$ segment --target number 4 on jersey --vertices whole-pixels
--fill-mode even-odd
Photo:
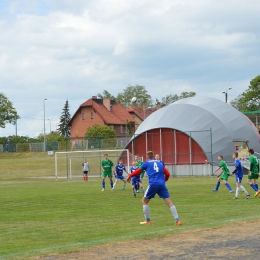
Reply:
[[[154,162],[154,167],[153,167],[156,172],[159,172],[159,169],[156,162]]]

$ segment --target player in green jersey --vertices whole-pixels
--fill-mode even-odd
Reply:
[[[143,163],[142,159],[141,161],[138,155],[135,155],[135,159],[136,165],[138,167],[140,167]]]
[[[103,170],[102,175],[102,191],[105,191],[105,179],[107,176],[110,180],[110,184],[111,188],[111,191],[113,187],[112,172],[115,172],[114,167],[113,168],[114,164],[109,158],[108,160],[108,154],[104,154],[104,158],[101,163],[102,169]]]
[[[211,174],[214,175],[214,173],[221,169],[222,171],[217,176],[218,180],[217,181],[216,188],[211,190],[215,191],[213,192],[217,192],[220,185],[220,181],[222,180],[231,193],[233,192],[232,188],[230,186],[227,181],[228,181],[228,176],[229,178],[230,173],[229,169],[226,163],[223,159],[223,156],[219,155],[218,158],[219,163],[219,167]]]
[[[253,149],[249,149],[248,151],[249,157],[250,168],[249,170],[247,183],[253,188],[255,192],[256,192],[254,196],[256,197],[257,196],[260,194],[260,190],[258,188],[257,180],[259,176],[259,165],[258,158],[254,155],[254,151]]]

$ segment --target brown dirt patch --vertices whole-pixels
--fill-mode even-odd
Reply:
[[[259,244],[260,238],[260,221],[248,222],[234,224],[218,228],[206,229],[198,230],[190,232],[185,232],[158,238],[153,238],[148,240],[125,242],[117,243],[85,249],[78,252],[38,258],[36,259],[45,260],[58,260],[71,259],[84,260],[82,259],[100,260],[125,259],[123,260],[146,259],[152,260],[163,259],[217,259],[234,259],[239,260],[250,259],[257,259],[260,254],[260,248]]]

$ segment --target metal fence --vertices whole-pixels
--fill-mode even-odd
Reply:
[[[137,155],[145,161],[147,151],[152,150],[160,155],[161,159],[165,164],[172,176],[209,176],[213,170],[213,164],[211,159],[207,160],[205,158],[212,158],[212,140],[211,131],[185,132],[181,132],[174,130],[157,129],[140,135],[115,138],[116,137],[106,138],[97,136],[97,137],[86,140],[80,138],[61,142],[55,141],[50,142],[46,140],[46,152],[50,152],[79,151],[104,150],[122,149],[125,148],[129,150],[130,154],[130,165],[126,166],[131,167],[135,155]],[[44,145],[43,141],[38,143],[0,144],[0,152],[44,152]],[[199,138],[197,137],[200,136],[201,144],[197,144],[195,140]],[[208,148],[203,150],[200,145]]]
[[[186,131],[184,132],[173,129],[161,128],[156,128],[135,136],[128,144],[126,148],[129,149],[130,153],[136,155],[146,158],[146,151],[152,151],[160,156],[161,160],[165,163],[171,174],[177,176],[185,176],[200,175],[209,176],[212,172],[212,164],[213,160],[212,155],[212,134],[211,130],[195,131]]]
[[[56,141],[49,142],[48,140],[46,143],[46,151],[66,151],[70,150],[72,151],[94,149],[107,149],[124,148],[131,138],[132,137],[121,137],[117,138],[113,137],[109,138],[97,137],[87,140],[82,140],[64,141],[60,142]],[[11,143],[5,144],[0,144],[0,152],[44,152],[44,142],[40,142],[38,143],[19,143],[15,144]]]

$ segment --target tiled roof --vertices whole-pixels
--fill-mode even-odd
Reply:
[[[106,124],[124,124],[128,121],[134,121],[133,117],[129,114],[127,110],[120,104],[115,102],[111,105],[111,111],[110,111],[102,104],[96,103],[94,100],[93,105],[93,107],[96,111],[103,119]]]
[[[155,111],[158,109],[154,108],[147,108],[143,106],[129,106],[127,109],[127,110],[129,113],[133,113],[141,119],[142,121]]]
[[[88,100],[82,104],[80,106],[76,112],[71,119],[69,124],[72,122],[73,118],[82,107],[90,106],[101,116],[104,121],[105,124],[126,124],[127,121],[134,121],[134,118],[128,113],[127,109],[120,104],[116,102],[113,100],[110,101],[111,107],[111,111],[108,110],[103,103],[103,99],[90,99]]]

